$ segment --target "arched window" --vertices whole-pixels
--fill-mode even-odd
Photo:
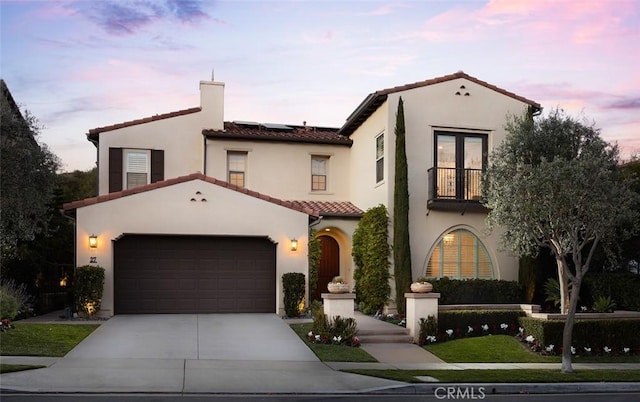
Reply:
[[[427,265],[426,274],[429,277],[448,277],[454,279],[474,278],[487,279],[493,279],[493,269],[491,260],[485,246],[479,238],[468,230],[458,229],[445,234],[434,248]]]

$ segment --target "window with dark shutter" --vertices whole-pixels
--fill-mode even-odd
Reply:
[[[123,157],[122,159],[123,152],[122,148],[109,148],[109,157],[108,164],[109,178],[109,193],[121,191],[123,186]]]

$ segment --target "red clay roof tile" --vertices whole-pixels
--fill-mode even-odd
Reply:
[[[267,195],[253,191],[210,177],[206,176],[201,173],[193,173],[186,176],[168,179],[164,181],[153,183],[143,186],[86,199],[67,203],[62,206],[65,211],[71,211],[86,206],[113,200],[149,191],[160,188],[167,187],[177,184],[194,180],[200,180],[251,196],[260,199],[291,209],[307,214],[313,217],[319,217],[318,211],[306,205],[301,205],[271,197]]]
[[[338,134],[338,128],[316,127],[308,126],[286,125],[276,125],[280,127],[271,127],[267,124],[265,125],[257,123],[251,124],[245,124],[238,122],[224,122],[224,130],[213,130],[207,129],[203,130],[203,134],[210,139],[224,139],[245,140],[268,141],[291,142],[322,144],[333,144],[351,146],[353,141],[347,137]],[[290,128],[285,130],[284,126]]]
[[[325,216],[331,216],[360,217],[364,212],[350,202],[337,201],[320,201],[298,200],[292,200],[291,203],[295,206],[302,208],[308,208],[319,212],[320,215]]]

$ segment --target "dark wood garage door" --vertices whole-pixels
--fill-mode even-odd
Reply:
[[[238,237],[139,235],[126,235],[114,243],[114,314],[154,313],[206,313],[275,312],[275,285],[276,245],[266,238]]]

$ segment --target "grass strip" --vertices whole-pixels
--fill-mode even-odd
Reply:
[[[309,341],[307,337],[308,332],[311,331],[312,323],[295,323],[289,325],[294,331],[316,355],[322,362],[377,362],[377,360],[360,348],[348,346],[315,344],[315,343]]]
[[[452,363],[561,363],[561,356],[546,356],[535,353],[530,350],[521,342],[513,336],[503,335],[493,335],[480,337],[464,338],[425,346],[425,349],[447,362]],[[595,356],[581,354],[572,357],[572,362],[577,363],[640,363],[640,355],[618,356],[595,355]]]
[[[13,324],[15,328],[4,332],[0,333],[0,355],[5,356],[41,356],[62,357],[66,354],[99,326],[90,324],[53,324],[31,323],[18,323]]]
[[[35,369],[44,368],[47,366],[37,365],[31,365],[9,364],[0,364],[0,374],[15,372],[28,370]]]
[[[640,382],[640,370],[579,370],[572,373],[562,373],[556,369],[547,370],[537,369],[491,370],[394,370],[358,369],[348,369],[340,371],[411,383],[424,383],[416,377],[427,376],[432,377],[444,383],[553,383],[576,382]]]

